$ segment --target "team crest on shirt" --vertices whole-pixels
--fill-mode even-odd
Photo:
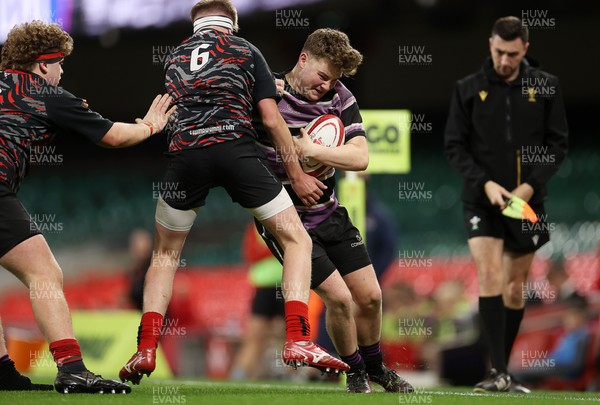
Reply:
[[[534,246],[537,246],[539,239],[540,236],[536,234],[532,236],[532,240],[534,244]]]
[[[485,101],[488,95],[488,92],[484,90],[483,90],[478,93],[480,98],[482,102],[486,102]]]
[[[532,87],[528,87],[527,89],[528,99],[529,102],[536,102],[535,93],[536,95],[536,89]]]
[[[470,229],[474,231],[479,229],[478,225],[481,220],[481,218],[477,216],[473,216],[469,221],[473,227]]]

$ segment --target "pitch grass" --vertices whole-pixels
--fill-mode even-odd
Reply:
[[[23,404],[75,404],[79,405],[114,404],[140,405],[153,404],[204,404],[243,405],[349,405],[358,404],[362,405],[415,404],[450,405],[455,404],[462,405],[481,404],[490,405],[503,404],[518,405],[522,404],[535,405],[548,404],[552,405],[600,402],[600,393],[561,392],[555,391],[535,391],[530,395],[502,394],[473,394],[471,387],[457,388],[449,388],[417,389],[416,394],[404,395],[386,393],[377,386],[373,394],[347,394],[340,385],[328,383],[252,382],[228,382],[184,379],[166,380],[144,379],[140,386],[134,386],[132,394],[126,395],[120,394],[112,395],[72,394],[64,395],[53,392],[0,392],[0,404],[18,405]]]

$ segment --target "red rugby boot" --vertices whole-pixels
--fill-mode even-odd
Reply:
[[[284,345],[282,356],[284,363],[295,368],[302,366],[308,366],[313,367],[327,373],[332,372],[337,373],[350,370],[350,368],[345,362],[333,357],[322,348],[311,341],[295,341],[287,340]]]
[[[123,381],[131,381],[132,384],[136,385],[140,383],[140,381],[144,374],[149,377],[155,368],[156,353],[156,349],[144,349],[135,353],[127,363],[122,368],[119,373],[119,378]]]

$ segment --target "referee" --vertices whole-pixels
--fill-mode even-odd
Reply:
[[[527,29],[517,17],[510,16],[498,19],[493,26],[489,44],[490,56],[479,71],[458,81],[453,94],[445,134],[445,153],[451,163],[463,177],[463,213],[469,248],[477,268],[479,287],[479,311],[485,336],[490,352],[492,368],[488,377],[475,386],[476,392],[505,391],[526,393],[530,391],[510,378],[507,369],[508,360],[524,314],[523,290],[535,251],[549,241],[548,225],[543,203],[547,195],[546,183],[557,171],[567,152],[568,128],[558,78],[530,65],[525,57],[529,46]],[[540,220],[536,224],[508,218],[501,215],[507,199],[514,195],[528,201]]]

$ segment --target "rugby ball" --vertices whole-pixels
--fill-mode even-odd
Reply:
[[[318,117],[306,125],[305,129],[313,143],[327,147],[337,147],[343,144],[345,139],[345,131],[344,126],[340,118],[332,114],[327,114]],[[310,159],[306,159],[301,162],[304,172],[313,176],[317,177],[331,169],[331,167]]]

